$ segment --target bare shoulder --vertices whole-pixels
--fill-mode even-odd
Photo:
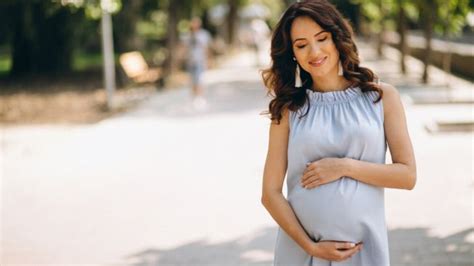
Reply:
[[[399,92],[393,85],[386,83],[380,82],[380,86],[383,92],[383,97],[382,97],[385,120],[392,120],[392,118],[397,119],[404,118],[405,117],[404,113],[404,109]]]
[[[387,83],[381,82],[379,85],[383,92],[383,96],[382,99],[385,111],[385,114],[387,114],[387,111],[391,111],[396,110],[402,108],[400,95],[397,89],[392,85]]]
[[[289,120],[289,116],[290,112],[287,108],[284,108],[281,113],[281,119],[278,124],[276,121],[272,121],[272,125],[287,127],[288,127]]]
[[[394,97],[396,98],[400,97],[399,94],[398,90],[392,85],[388,83],[382,82],[379,83],[381,90],[382,88],[383,94],[383,98],[388,97],[389,99]]]

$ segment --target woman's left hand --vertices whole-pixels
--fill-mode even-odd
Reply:
[[[301,181],[302,186],[307,189],[311,189],[324,184],[332,182],[340,178],[344,175],[344,170],[346,166],[346,162],[345,158],[325,158],[320,160],[308,163],[306,168],[303,174]]]

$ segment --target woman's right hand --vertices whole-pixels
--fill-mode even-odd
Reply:
[[[361,242],[357,244],[350,242],[326,241],[320,241],[313,244],[309,254],[310,255],[319,258],[331,261],[337,261],[337,262],[346,260],[350,258],[354,254],[362,249],[363,245]]]

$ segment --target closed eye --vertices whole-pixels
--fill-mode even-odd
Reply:
[[[297,49],[301,49],[305,47],[307,45],[300,45],[295,47],[299,48]]]
[[[322,38],[324,39],[320,39],[317,41],[322,42],[324,41],[328,38],[326,37]]]

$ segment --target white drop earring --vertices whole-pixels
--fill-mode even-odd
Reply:
[[[338,74],[339,76],[343,76],[343,69],[341,61],[339,59],[338,70]]]
[[[292,59],[296,62],[295,80],[295,87],[297,88],[301,88],[302,86],[302,80],[301,80],[299,64],[297,63],[295,58]]]

